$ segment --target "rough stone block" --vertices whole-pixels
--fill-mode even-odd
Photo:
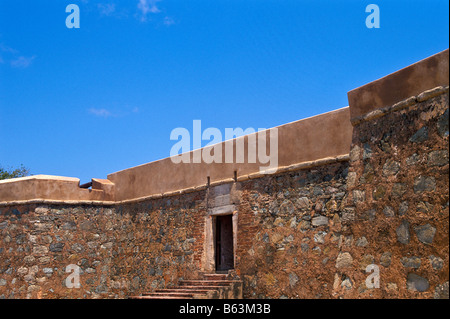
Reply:
[[[353,262],[353,259],[350,253],[346,252],[340,252],[336,260],[336,268],[340,269],[343,268],[351,267]]]
[[[426,176],[420,176],[415,179],[413,187],[415,193],[421,193],[427,191],[434,191],[436,188],[436,181],[434,177]]]
[[[402,243],[403,244],[408,244],[410,240],[409,222],[405,220],[403,220],[399,227],[396,230],[397,238],[398,242]]]
[[[424,126],[425,127],[420,128],[415,134],[410,137],[409,141],[413,143],[420,143],[426,141],[428,138],[428,127]]]
[[[429,283],[427,279],[418,275],[413,273],[409,273],[407,276],[407,289],[409,290],[423,292],[429,289]]]
[[[414,227],[414,230],[420,242],[424,243],[425,244],[431,244],[433,241],[434,237],[436,233],[436,228],[429,224],[424,224],[426,225]]]
[[[328,218],[324,216],[319,216],[312,218],[312,225],[315,226],[324,226],[328,225]]]

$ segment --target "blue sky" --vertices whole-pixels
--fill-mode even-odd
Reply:
[[[109,173],[167,157],[175,142],[169,139],[171,130],[182,126],[192,131],[193,119],[202,120],[202,128],[215,127],[223,132],[225,128],[268,128],[347,106],[347,92],[443,50],[449,47],[449,3],[445,0],[374,0],[370,1],[354,0],[333,1],[317,0],[189,0],[130,0],[126,1],[104,0],[0,0],[0,166],[15,167],[23,163],[32,173],[79,177],[82,183],[93,177],[104,178]],[[80,29],[67,29],[65,7],[73,2],[80,7]],[[366,6],[373,3],[380,7],[380,29],[366,28]]]

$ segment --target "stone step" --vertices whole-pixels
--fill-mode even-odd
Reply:
[[[236,281],[228,280],[180,280],[179,283],[180,286],[189,285],[194,286],[198,285],[199,286],[211,286],[209,285],[218,286],[227,286],[235,282]]]
[[[208,273],[207,274],[203,274],[204,279],[207,280],[226,280],[226,279],[228,275],[226,274]]]
[[[207,293],[203,293],[197,294],[198,293],[180,292],[154,292],[147,294],[144,296],[157,297],[193,297],[196,295],[205,294]]]
[[[205,286],[199,285],[184,285],[182,286],[178,286],[178,288],[187,289],[193,289],[210,290],[218,290],[223,288],[227,286],[220,285],[216,286],[209,285]]]
[[[191,297],[184,297],[176,296],[178,297],[170,296],[130,296],[129,299],[194,299]]]
[[[228,276],[227,274],[210,273],[208,274],[203,274],[203,279],[195,280],[179,280],[178,285],[169,288],[161,289],[157,289],[153,292],[144,293],[140,296],[129,297],[133,299],[206,299],[217,298],[221,299],[226,298],[235,298],[236,288],[240,291],[237,295],[242,297],[242,282],[234,280],[227,280]]]
[[[155,290],[156,293],[189,293],[204,294],[214,289],[198,289],[198,287],[196,286],[192,286],[188,288],[185,287],[160,289]],[[143,293],[143,295],[151,295],[151,293]]]

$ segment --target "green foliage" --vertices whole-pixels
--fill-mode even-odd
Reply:
[[[29,174],[29,169],[23,166],[23,163],[19,168],[13,169],[11,168],[8,170],[1,167],[0,168],[0,180],[8,179],[13,178],[28,176]]]

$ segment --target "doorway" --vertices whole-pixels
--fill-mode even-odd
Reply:
[[[233,239],[233,227],[232,214],[227,215],[216,216],[215,239],[215,259],[216,271],[225,271],[234,268],[234,262]]]

